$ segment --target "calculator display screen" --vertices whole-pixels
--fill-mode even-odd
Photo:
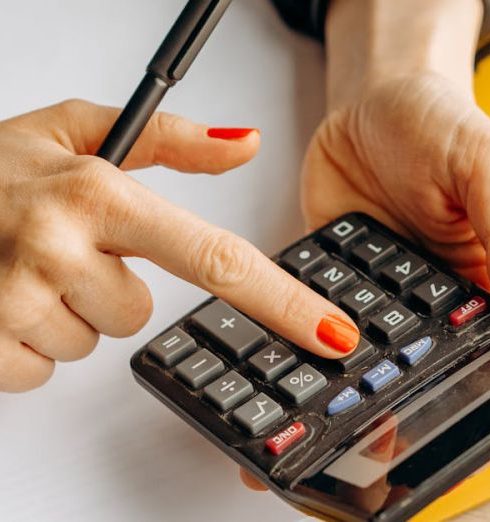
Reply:
[[[355,442],[352,446],[313,479],[303,483],[334,498],[336,503],[345,503],[371,514],[388,507],[395,502],[399,502],[415,488],[479,441],[490,435],[490,353],[487,353],[426,391],[399,411],[389,412],[374,421]]]

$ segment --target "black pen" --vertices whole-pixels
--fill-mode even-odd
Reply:
[[[182,79],[213,31],[231,2],[231,0],[190,0],[187,4],[148,66],[146,74],[125,108],[115,123],[98,152],[98,156],[117,166],[122,163],[144,129],[146,125],[169,89]]]

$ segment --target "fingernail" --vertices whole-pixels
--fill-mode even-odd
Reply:
[[[212,138],[227,140],[237,140],[242,139],[250,135],[252,132],[257,131],[257,129],[251,128],[210,128],[207,132],[208,136]]]
[[[355,326],[338,316],[330,315],[323,318],[320,322],[317,328],[317,337],[324,343],[336,351],[347,354],[355,349],[359,342],[359,332]]]

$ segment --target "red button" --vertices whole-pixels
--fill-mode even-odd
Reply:
[[[284,452],[290,446],[301,439],[305,435],[306,431],[304,424],[299,422],[297,422],[266,441],[266,446],[273,455],[277,456]]]
[[[479,296],[475,296],[466,303],[450,314],[449,317],[450,323],[454,326],[458,327],[462,325],[479,314],[483,312],[487,309],[487,303],[483,298]]]

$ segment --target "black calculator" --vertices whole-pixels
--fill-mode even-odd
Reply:
[[[355,353],[338,361],[325,360],[302,350],[214,297],[208,300],[138,351],[132,358],[132,370],[138,382],[273,491],[301,511],[329,520],[398,522],[406,520],[490,460],[490,319],[487,306],[490,296],[485,291],[447,269],[439,260],[364,214],[352,213],[340,218],[289,247],[274,258],[275,262],[352,315],[363,335]]]

